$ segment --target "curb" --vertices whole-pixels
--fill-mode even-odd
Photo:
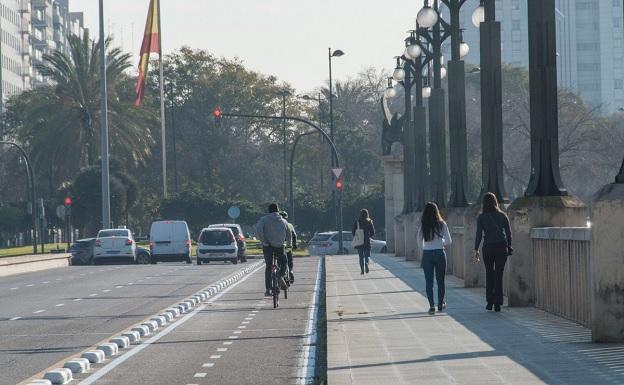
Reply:
[[[72,373],[88,373],[91,369],[89,364],[98,364],[111,361],[125,350],[131,349],[133,345],[141,344],[143,338],[157,334],[159,330],[174,322],[183,315],[191,312],[191,311],[258,268],[265,261],[258,261],[202,289],[179,302],[131,326],[125,331],[116,334],[77,354],[79,358],[75,356],[66,359],[30,378],[19,383],[19,385],[43,384],[64,385],[72,381]]]

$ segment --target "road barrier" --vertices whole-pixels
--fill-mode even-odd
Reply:
[[[6,257],[0,258],[0,277],[4,277],[14,275],[69,266],[70,254],[47,254],[31,255],[11,257]]]

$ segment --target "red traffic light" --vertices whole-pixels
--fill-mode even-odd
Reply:
[[[213,112],[214,117],[217,118],[221,118],[222,115],[222,111],[220,107],[217,107]]]
[[[72,202],[71,198],[68,195],[64,200],[64,205],[67,207],[71,206]]]
[[[338,189],[340,192],[343,188],[343,181],[341,179],[337,179],[335,182],[335,187],[337,191]]]

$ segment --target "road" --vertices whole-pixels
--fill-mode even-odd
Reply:
[[[78,376],[72,383],[119,384],[285,384],[296,383],[299,375],[311,303],[317,279],[318,258],[298,259],[297,280],[288,300],[277,310],[272,309],[270,298],[262,298],[264,265],[217,297],[175,322],[150,339],[125,351],[113,359],[94,366],[89,373]],[[237,265],[214,263],[204,266],[173,264],[126,266],[79,266],[0,279],[0,384],[18,383],[62,360],[76,357],[78,353],[101,341],[118,334],[134,324],[174,304],[213,283],[240,270],[248,264]]]

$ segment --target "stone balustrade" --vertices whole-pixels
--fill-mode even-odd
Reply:
[[[465,234],[465,226],[450,226],[449,230],[454,243],[447,249],[447,273],[454,275],[459,278],[463,279],[464,277],[466,258],[466,250],[464,242]]]
[[[535,305],[536,307],[574,321],[589,327],[591,323],[590,266],[590,249],[591,229],[575,227],[549,227],[547,228],[532,228],[530,234],[533,260]]]

